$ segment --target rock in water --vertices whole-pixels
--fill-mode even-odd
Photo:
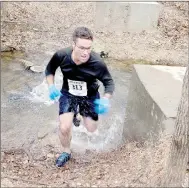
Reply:
[[[44,72],[45,68],[46,67],[40,66],[32,66],[31,65],[30,70],[37,73],[41,73]]]
[[[34,64],[32,62],[22,59],[17,59],[21,62],[22,62],[26,70],[29,70]]]

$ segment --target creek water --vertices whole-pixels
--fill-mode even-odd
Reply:
[[[23,65],[14,57],[10,56],[8,60],[4,56],[1,60],[1,101],[2,117],[1,124],[2,148],[18,148],[24,145],[29,147],[35,143],[39,143],[39,140],[43,140],[41,147],[49,144],[53,147],[60,146],[58,138],[58,103],[49,100],[47,84],[45,80],[44,73],[34,73],[24,69]],[[119,68],[117,67],[116,63],[108,63],[108,67],[111,73],[115,83],[115,92],[111,101],[111,107],[109,113],[99,118],[98,129],[95,133],[89,133],[82,124],[78,127],[73,126],[72,148],[78,151],[94,150],[99,151],[114,149],[122,143],[122,135],[123,127],[125,124],[125,118],[128,93],[131,73],[125,69]],[[62,83],[62,74],[58,68],[55,78],[55,84],[60,90]],[[103,94],[104,89],[102,84],[100,82],[100,93]]]

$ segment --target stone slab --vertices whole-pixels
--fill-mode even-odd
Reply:
[[[158,22],[159,15],[162,7],[159,3],[155,2],[96,2],[95,21],[95,27],[97,31],[107,31],[114,32],[112,31],[121,32],[140,32],[144,30],[151,30],[156,29]]]
[[[148,140],[155,142],[162,131],[166,134],[172,134],[174,130],[174,126],[177,113],[177,111],[181,96],[182,86],[183,79],[186,69],[185,67],[174,67],[155,65],[134,65],[129,92],[126,110],[126,117],[125,124],[123,130],[123,135],[126,140],[131,141],[137,141],[142,142]]]

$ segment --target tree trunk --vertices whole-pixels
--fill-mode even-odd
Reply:
[[[188,139],[189,133],[189,113],[188,108],[189,110],[188,99],[188,83],[189,85],[188,78],[189,80],[188,71],[188,66],[184,77],[182,89],[182,94],[180,103],[178,108],[178,112],[175,127],[175,131],[172,139],[171,148],[170,152],[171,151],[168,162],[168,165],[166,169],[166,176],[164,182],[164,186],[175,187],[181,187],[185,177],[186,173],[188,158],[188,145],[189,137]]]

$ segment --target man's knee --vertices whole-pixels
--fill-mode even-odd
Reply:
[[[88,122],[90,121],[85,121],[85,126],[87,130],[87,131],[91,132],[95,132],[97,129],[97,122],[93,121]]]
[[[66,114],[60,115],[60,126],[59,124],[60,132],[63,134],[67,134],[71,131],[73,118],[73,115],[69,113],[70,114]]]
[[[60,122],[60,127],[59,125],[60,132],[64,135],[65,134],[69,134],[70,133],[72,124],[70,126],[70,123],[62,122]]]
[[[97,130],[97,126],[86,126],[88,132],[92,132],[92,133],[96,131]]]

